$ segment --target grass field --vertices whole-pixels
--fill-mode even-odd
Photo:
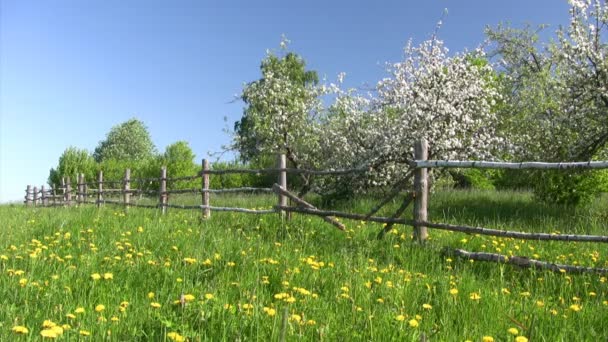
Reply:
[[[423,335],[430,341],[608,341],[608,277],[595,274],[578,275],[519,269],[508,265],[464,261],[440,256],[443,246],[526,256],[554,262],[608,268],[608,248],[602,244],[525,241],[429,230],[431,238],[424,246],[411,241],[411,227],[398,226],[382,240],[374,239],[382,225],[344,220],[349,230],[345,234],[317,218],[299,215],[284,224],[277,215],[258,216],[215,212],[209,220],[200,221],[200,212],[172,210],[162,217],[156,209],[132,209],[125,213],[120,207],[30,208],[0,205],[0,341],[49,339],[102,341],[225,340],[388,341],[420,341]],[[432,221],[475,225],[514,230],[607,235],[608,229],[608,198],[599,199],[592,206],[575,210],[536,204],[527,193],[445,191],[432,195],[429,217]],[[265,195],[214,199],[213,205],[236,204],[250,208],[272,206],[274,198]],[[375,203],[368,199],[339,203],[337,209],[364,213]],[[396,201],[386,214],[399,205]]]

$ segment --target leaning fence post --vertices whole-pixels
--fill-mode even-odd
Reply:
[[[31,185],[27,185],[25,192],[26,192],[24,204],[25,202],[26,206],[30,206],[31,205],[30,198],[31,189]]]
[[[98,184],[97,199],[96,203],[98,208],[101,207],[103,199],[103,171],[101,170],[99,170],[98,175]]]
[[[88,202],[88,185],[87,185],[84,173],[81,174],[83,186],[82,187],[83,194],[82,195],[82,199],[85,204]]]
[[[66,181],[65,177],[62,177],[61,179],[61,183],[62,199],[63,203],[62,203],[64,206],[67,201],[66,185]]]
[[[428,215],[427,211],[428,201],[428,172],[426,168],[416,168],[414,175],[415,199],[413,212],[414,220],[416,222],[427,221]],[[428,143],[424,138],[415,143],[414,156],[414,160],[428,160]],[[414,227],[414,237],[417,241],[421,242],[427,239],[428,237],[427,227],[415,223]]]
[[[210,168],[208,160],[204,159],[202,161],[202,170],[203,168],[202,177],[202,191],[203,213],[203,218],[209,218],[211,214],[210,205],[210,196],[209,192],[210,184],[209,174],[207,172]]]
[[[47,198],[46,194],[46,190],[44,185],[42,185],[41,188],[41,203],[44,208],[46,205]]]
[[[279,154],[278,159],[278,168],[279,170],[278,183],[283,190],[287,190],[287,183],[286,160],[286,154]],[[278,199],[278,205],[281,207],[287,207],[287,197],[280,193],[279,192]],[[280,211],[281,218],[285,218],[285,211],[281,210]]]
[[[166,182],[167,180],[166,175],[166,171],[167,171],[165,166],[164,165],[161,169],[160,183],[159,200],[160,201],[159,206],[160,204],[162,214],[166,214],[167,195],[166,190],[167,192]]]
[[[37,206],[38,196],[38,190],[37,186],[34,186],[33,191],[33,206]]]
[[[128,207],[130,202],[130,169],[127,168],[125,171],[123,190],[124,194],[123,195],[125,210],[129,208]]]

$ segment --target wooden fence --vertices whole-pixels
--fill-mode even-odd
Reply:
[[[369,167],[344,170],[308,170],[287,168],[285,155],[279,155],[276,169],[239,169],[213,170],[208,160],[203,160],[200,173],[192,176],[168,178],[166,167],[162,167],[159,178],[141,179],[130,179],[130,169],[125,170],[124,178],[119,181],[108,181],[103,179],[103,173],[99,172],[97,181],[86,183],[83,174],[79,174],[76,187],[72,187],[69,178],[64,178],[60,187],[48,189],[44,186],[38,187],[27,186],[25,200],[27,206],[66,206],[86,204],[93,204],[99,207],[105,204],[118,204],[127,207],[159,208],[164,214],[168,208],[201,210],[202,218],[209,218],[212,211],[227,211],[254,214],[272,214],[277,213],[284,217],[286,212],[292,212],[323,217],[325,221],[342,230],[346,227],[335,218],[344,218],[356,220],[385,223],[378,235],[380,239],[396,224],[411,225],[414,229],[414,238],[421,243],[428,238],[428,228],[475,234],[533,240],[571,241],[608,243],[608,236],[566,234],[532,233],[432,222],[428,221],[428,168],[482,168],[507,169],[608,169],[608,161],[593,161],[565,163],[524,162],[518,163],[479,161],[428,160],[428,144],[424,139],[415,144],[414,160],[410,163],[410,170],[394,187],[387,197],[383,200],[367,214],[349,213],[319,209],[288,191],[288,174],[299,174],[328,176],[333,175],[347,175],[369,172]],[[444,252],[447,254],[469,259],[509,263],[522,267],[542,268],[557,271],[608,273],[608,269],[587,268],[575,266],[552,264],[523,257],[510,257],[489,253],[474,253],[457,249]],[[277,204],[271,209],[265,210],[231,207],[211,206],[210,194],[233,193],[239,192],[264,192],[277,194]],[[209,175],[238,174],[277,174],[277,183],[271,188],[244,187],[227,189],[210,189]],[[412,176],[414,180],[414,189],[406,194],[401,205],[391,217],[373,216],[383,207],[408,187]],[[194,193],[201,195],[201,205],[181,205],[169,203],[169,194]],[[201,178],[201,188],[167,190],[167,182],[191,181]],[[136,203],[131,200],[131,195],[152,195],[158,198],[157,205]],[[142,184],[146,182],[159,182],[159,191],[133,188],[132,184]],[[402,218],[403,213],[413,201],[413,219]],[[123,200],[109,200],[104,197],[113,194],[121,195]],[[291,207],[287,204],[289,199],[292,203]],[[105,188],[106,184],[115,188]]]

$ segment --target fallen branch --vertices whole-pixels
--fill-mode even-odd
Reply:
[[[301,199],[296,196],[275,183],[272,188],[275,193],[283,195],[289,198],[296,203],[301,205],[307,208],[316,210],[317,208],[311,204]],[[339,229],[343,231],[345,230],[345,226],[333,217],[329,216],[323,216],[323,220],[333,225]]]
[[[409,193],[404,199],[403,203],[402,204],[398,209],[391,217],[393,219],[400,217],[407,208],[414,198],[414,193]],[[394,225],[396,223],[387,223],[385,227],[378,233],[377,238],[378,239],[382,239],[386,233],[390,231]]]
[[[504,263],[514,265],[523,268],[544,269],[559,273],[591,273],[608,274],[608,268],[598,268],[578,266],[558,264],[551,263],[544,261],[536,260],[521,256],[513,256],[509,257],[504,255],[492,253],[478,252],[471,252],[460,249],[453,249],[445,248],[442,252],[443,255],[448,256],[453,256],[471,260]]]

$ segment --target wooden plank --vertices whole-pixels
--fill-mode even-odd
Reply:
[[[278,177],[278,185],[287,192],[287,171],[280,171]],[[277,163],[278,169],[286,169],[286,154],[279,154]],[[278,195],[278,206],[287,206],[287,197],[283,193],[279,192]],[[281,210],[280,214],[281,218],[285,218],[285,212]]]
[[[167,204],[167,192],[166,194],[167,189],[166,185],[167,181],[166,172],[167,171],[165,166],[164,165],[161,169],[160,182],[159,201],[159,205],[161,208],[162,215],[166,213]]]
[[[99,170],[98,174],[98,178],[97,187],[98,185],[97,194],[97,206],[98,208],[101,207],[103,199],[103,171],[101,170]]]
[[[130,198],[131,194],[130,189],[130,169],[127,168],[125,171],[123,191],[123,199],[125,207],[125,209],[127,209],[130,203]]]

